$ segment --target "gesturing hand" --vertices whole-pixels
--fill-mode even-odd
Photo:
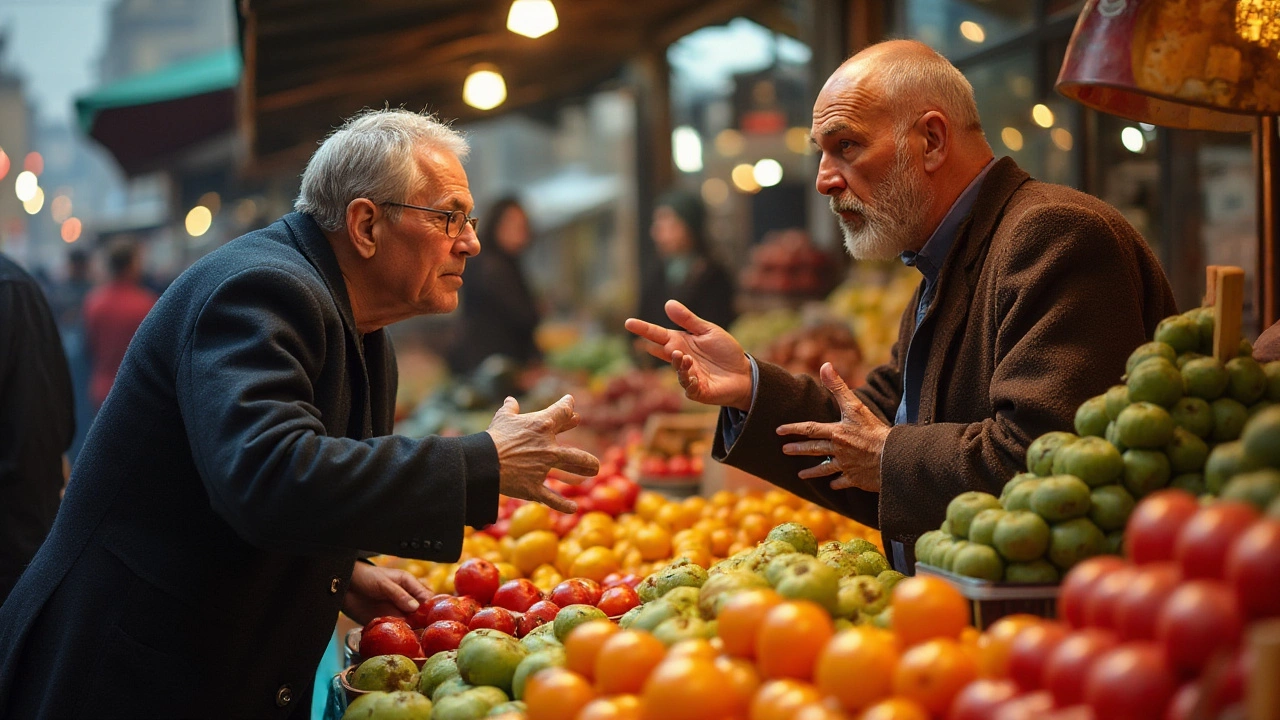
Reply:
[[[783,451],[789,455],[826,456],[826,461],[799,473],[800,479],[814,479],[840,473],[841,477],[831,482],[830,487],[836,490],[854,487],[873,492],[880,491],[880,459],[890,428],[861,402],[829,363],[824,363],[820,370],[820,376],[823,383],[833,394],[840,408],[841,421],[832,423],[801,422],[783,425],[777,428],[778,435],[806,435],[809,440],[784,444]]]
[[[731,407],[746,411],[750,409],[752,393],[751,365],[740,344],[724,329],[699,317],[678,301],[668,300],[665,307],[668,317],[684,331],[671,330],[634,318],[627,319],[624,324],[626,329],[646,340],[645,350],[654,357],[671,363],[688,398],[704,404]]]
[[[433,593],[407,571],[380,567],[363,562],[355,562],[348,591],[344,598],[343,612],[353,620],[362,625],[374,618],[385,615],[401,617],[418,610],[419,604],[431,599]]]
[[[561,400],[543,410],[521,415],[516,399],[508,397],[487,429],[497,449],[500,466],[500,493],[511,497],[540,502],[563,513],[576,513],[577,505],[545,486],[546,475],[552,467],[580,476],[594,476],[599,470],[599,460],[583,450],[558,445],[556,435],[577,426],[580,417],[573,411],[573,396],[565,395]]]

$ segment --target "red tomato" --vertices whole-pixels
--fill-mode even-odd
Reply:
[[[1045,714],[1053,708],[1053,697],[1048,691],[1040,691],[1019,696],[1000,705],[993,716],[993,720],[1043,720]]]
[[[685,455],[675,455],[668,460],[668,473],[675,475],[688,475],[692,473],[692,464],[690,458]]]
[[[1058,608],[1059,616],[1072,627],[1082,628],[1085,624],[1084,611],[1087,600],[1101,579],[1111,572],[1129,565],[1123,560],[1114,556],[1097,556],[1083,561],[1074,567],[1064,578],[1060,590]]]
[[[637,593],[631,586],[624,583],[620,585],[606,589],[603,593],[597,607],[610,617],[616,617],[641,604]]]
[[[482,605],[489,604],[500,583],[500,573],[494,564],[481,558],[472,558],[462,563],[455,572],[454,581],[457,594],[474,598]]]
[[[1226,582],[1209,580],[1195,580],[1183,584],[1170,595],[1159,611],[1156,628],[1156,638],[1162,643],[1171,666],[1196,675],[1219,648],[1234,648],[1239,643],[1243,629],[1242,615],[1234,594]]]
[[[1142,564],[1174,559],[1174,546],[1179,530],[1199,509],[1198,501],[1189,493],[1174,489],[1157,491],[1146,497],[1136,506],[1127,523],[1124,535],[1126,552],[1133,563]]]
[[[1019,691],[1018,686],[1011,680],[980,679],[967,684],[953,700],[947,716],[947,720],[989,720],[1001,705],[1015,697]]]
[[[581,495],[575,498],[575,502],[577,506],[577,514],[582,515],[597,510],[594,499],[587,495]]]
[[[565,514],[557,512],[553,514],[553,519],[554,531],[558,536],[563,537],[576,527],[581,519],[581,513],[569,514]]]
[[[1043,686],[1052,693],[1057,707],[1067,707],[1083,702],[1085,675],[1097,659],[1117,645],[1117,638],[1109,631],[1094,628],[1076,631],[1053,649],[1046,662],[1043,675]]]
[[[1160,608],[1181,581],[1181,568],[1176,562],[1161,562],[1140,566],[1130,585],[1120,591],[1113,613],[1115,628],[1120,640],[1155,640],[1156,619]]]
[[[625,499],[621,492],[609,484],[595,486],[587,496],[594,502],[596,509],[611,516],[618,516],[627,510]]]
[[[1243,534],[1258,518],[1258,511],[1252,506],[1242,502],[1223,501],[1202,509],[1180,530],[1175,546],[1175,557],[1182,566],[1185,578],[1222,578],[1228,549],[1234,540]]]
[[[512,636],[516,635],[517,623],[515,616],[508,610],[498,607],[491,607],[480,610],[472,617],[468,627],[470,631],[483,628],[495,629]]]
[[[643,475],[654,476],[664,476],[669,473],[667,461],[661,457],[653,456],[649,456],[642,460],[640,466],[640,471]]]
[[[462,639],[468,632],[467,626],[455,621],[442,621],[431,624],[423,631],[421,637],[422,654],[427,658],[439,652],[457,649]]]
[[[1137,718],[1162,718],[1177,688],[1176,677],[1169,666],[1159,645],[1151,642],[1135,642],[1121,645],[1107,652],[1090,668],[1085,680],[1085,700],[1094,710],[1098,720],[1133,720]]]
[[[1253,525],[1238,538],[1228,551],[1225,576],[1233,588],[1243,611],[1252,618],[1280,617],[1280,520],[1264,518]]]
[[[607,479],[608,485],[619,491],[622,495],[626,511],[629,511],[633,509],[640,490],[640,486],[626,477],[620,474],[615,474]]]
[[[413,658],[422,657],[422,649],[415,634],[406,622],[400,620],[396,622],[385,622],[374,625],[366,630],[362,631],[359,647],[359,653],[364,659],[380,655],[397,654]]]
[[[1179,688],[1166,709],[1164,720],[1193,720],[1196,716],[1196,710],[1202,694],[1199,682],[1194,679]]]
[[[520,578],[511,580],[501,585],[495,593],[493,600],[493,605],[515,612],[525,612],[535,603],[543,599],[541,591],[528,579]]]
[[[516,636],[522,638],[534,629],[554,620],[560,608],[555,604],[545,599],[534,604],[518,618]]]
[[[363,627],[363,632],[366,632],[376,625],[388,622],[397,623],[407,623],[406,618],[394,616],[378,616],[366,623]]]
[[[548,599],[559,607],[564,607],[574,604],[581,604],[594,605],[601,600],[602,590],[599,584],[589,578],[571,578],[560,583],[552,589]]]
[[[1096,720],[1096,716],[1091,707],[1084,705],[1074,705],[1069,707],[1056,709],[1046,714],[1039,717],[1038,720]]]
[[[427,616],[428,625],[440,621],[450,620],[458,622],[465,626],[469,624],[470,620],[482,608],[474,598],[465,596],[441,595],[433,599],[431,608]]]
[[[1115,614],[1116,606],[1121,595],[1129,586],[1137,574],[1137,566],[1125,566],[1109,572],[1095,585],[1085,601],[1084,612],[1084,626],[1115,630]]]
[[[1019,631],[1010,644],[1009,657],[1009,676],[1024,690],[1030,692],[1041,688],[1045,664],[1050,654],[1069,634],[1069,630],[1064,624],[1049,621],[1028,626]]]

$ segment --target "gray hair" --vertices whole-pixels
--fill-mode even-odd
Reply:
[[[349,119],[327,137],[310,159],[302,176],[300,191],[294,205],[296,211],[310,215],[321,228],[334,232],[344,227],[347,205],[356,198],[367,198],[376,203],[404,201],[410,193],[416,176],[414,150],[420,146],[448,152],[463,160],[469,152],[469,145],[462,135],[430,114],[417,113],[401,108],[389,108],[378,110],[365,110]],[[389,205],[387,213],[392,220],[398,219],[400,208]]]
[[[885,94],[894,105],[895,128],[900,135],[918,118],[913,116],[931,110],[939,110],[960,132],[983,132],[972,86],[963,73],[941,54],[924,44],[910,41],[918,52],[886,52],[879,60],[878,66],[882,71],[879,75]]]

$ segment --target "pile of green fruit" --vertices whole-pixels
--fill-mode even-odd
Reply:
[[[1137,500],[1164,487],[1177,487],[1199,495],[1240,496],[1258,503],[1280,494],[1280,405],[1280,361],[1261,364],[1252,359],[1252,345],[1240,339],[1238,356],[1223,364],[1211,356],[1214,330],[1213,308],[1199,308],[1161,320],[1152,341],[1141,345],[1129,356],[1123,383],[1081,404],[1074,419],[1076,433],[1050,432],[1035,440],[1027,450],[1027,470],[1006,482],[1000,497],[971,491],[953,499],[941,529],[923,534],[916,544],[917,561],[959,574],[995,582],[1052,583],[1078,562],[1093,555],[1122,552],[1124,526]],[[1250,471],[1255,472],[1239,482],[1230,478]]]
[[[774,527],[761,544],[728,557],[707,570],[682,558],[644,579],[637,588],[642,604],[620,618],[621,627],[647,630],[667,645],[689,638],[712,638],[715,634],[715,619],[726,602],[738,593],[759,588],[771,588],[784,598],[810,600],[827,609],[840,626],[866,623],[887,627],[890,591],[903,575],[890,569],[887,561],[874,544],[862,539],[818,544],[812,532],[800,523],[788,522]]]

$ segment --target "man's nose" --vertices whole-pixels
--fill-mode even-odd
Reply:
[[[816,181],[816,190],[823,195],[836,195],[842,192],[847,188],[847,184],[835,167],[835,163],[827,159],[825,153],[820,161]]]

